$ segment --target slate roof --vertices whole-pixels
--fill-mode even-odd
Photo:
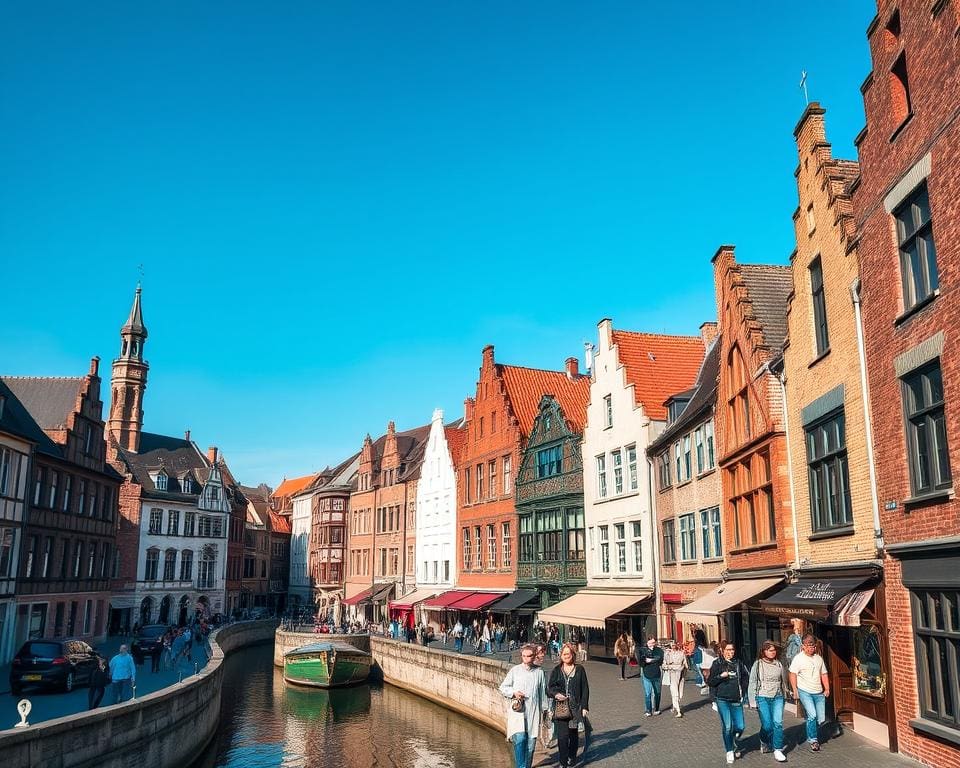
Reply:
[[[765,342],[769,349],[775,352],[781,348],[787,336],[787,299],[793,288],[792,269],[788,266],[741,264],[739,268],[757,320],[761,326]]]
[[[514,413],[518,420],[522,432],[525,436],[529,435],[539,411],[540,403],[544,395],[551,394],[563,410],[566,419],[574,432],[583,433],[586,416],[586,410],[590,394],[590,378],[582,375],[570,378],[566,372],[562,372],[499,364],[498,367]]]
[[[664,403],[670,395],[688,388],[694,383],[704,356],[704,346],[701,336],[668,335],[612,330],[612,342],[617,345],[620,362],[625,368],[627,382],[634,386],[635,403],[642,405],[650,419],[666,421],[667,413]]]
[[[721,337],[718,335],[711,344],[700,368],[695,386],[686,392],[691,392],[689,403],[676,421],[666,427],[662,433],[648,447],[648,454],[654,456],[679,435],[684,433],[688,428],[699,421],[716,401],[720,364]]]
[[[397,481],[411,481],[419,478],[423,457],[427,444],[431,425],[427,424],[410,430],[395,433],[397,449],[401,464],[405,465],[404,473],[396,477]],[[387,436],[385,433],[373,442],[373,472],[379,472]]]
[[[210,474],[205,458],[190,440],[146,432],[141,432],[140,452],[132,452],[118,445],[119,456],[134,477],[135,482],[143,487],[143,495],[151,497],[173,500],[194,502]],[[168,476],[168,491],[159,491],[150,475],[151,471],[156,471],[162,467]],[[189,474],[196,481],[195,492],[187,494],[181,492],[180,480]]]
[[[6,383],[5,379],[0,378],[0,394],[5,398],[0,419],[0,430],[19,437],[36,444],[36,449],[46,454],[58,457],[62,456],[59,446],[44,432],[15,393]]]
[[[60,430],[66,428],[68,416],[74,412],[81,387],[85,377],[30,377],[6,376],[2,379],[14,393],[40,427],[45,430]]]

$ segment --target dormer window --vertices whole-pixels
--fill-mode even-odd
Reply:
[[[181,483],[182,492],[186,494],[191,494],[194,492],[193,479],[188,475],[182,478]]]
[[[672,423],[676,421],[684,411],[689,402],[689,399],[673,399],[668,406],[668,422]]]
[[[155,485],[157,490],[162,491],[167,491],[168,487],[168,476],[162,471],[161,471],[155,475],[154,479]]]

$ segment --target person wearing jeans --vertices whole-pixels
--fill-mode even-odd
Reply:
[[[530,768],[543,715],[547,708],[546,682],[543,670],[535,665],[536,647],[528,643],[521,650],[521,663],[511,668],[499,687],[500,694],[510,701],[506,713],[507,717],[506,728],[507,738],[513,743],[516,768]]]
[[[761,753],[772,751],[777,762],[786,762],[786,757],[783,751],[784,743],[783,716],[785,696],[789,683],[785,667],[778,659],[779,649],[773,641],[767,640],[762,643],[759,657],[751,669],[748,687],[748,695],[750,706],[758,710],[761,722],[760,739]]]
[[[638,654],[638,660],[641,667],[641,677],[644,689],[645,716],[660,715],[662,676],[662,668],[664,660],[664,651],[656,645],[656,637],[650,636],[647,640],[646,645]]]
[[[736,648],[732,642],[726,641],[720,647],[722,657],[715,660],[707,677],[708,684],[715,694],[718,714],[721,722],[723,740],[727,763],[731,765],[741,752],[738,742],[744,728],[743,701],[748,692],[749,674],[745,667],[736,657]]]
[[[825,722],[825,703],[830,694],[830,682],[823,659],[817,651],[817,642],[813,635],[808,633],[802,637],[801,653],[796,654],[791,662],[789,669],[789,678],[794,695],[803,705],[806,721],[806,735],[811,751],[820,752],[820,745],[817,727]]]

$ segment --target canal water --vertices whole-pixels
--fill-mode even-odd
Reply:
[[[300,688],[285,684],[281,670],[273,666],[273,645],[264,644],[233,652],[226,659],[218,734],[191,768],[257,768],[271,766],[318,768],[458,768],[500,768],[512,764],[509,746],[502,735],[453,712],[393,686],[380,684],[328,690]]]

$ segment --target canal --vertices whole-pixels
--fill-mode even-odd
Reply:
[[[281,671],[273,665],[273,645],[264,644],[233,652],[226,659],[218,734],[191,768],[256,768],[272,766],[322,768],[370,768],[377,765],[393,768],[451,768],[468,765],[472,768],[500,768],[511,763],[511,754],[504,736],[455,713],[393,686],[380,684],[328,690],[291,687],[284,682]]]

